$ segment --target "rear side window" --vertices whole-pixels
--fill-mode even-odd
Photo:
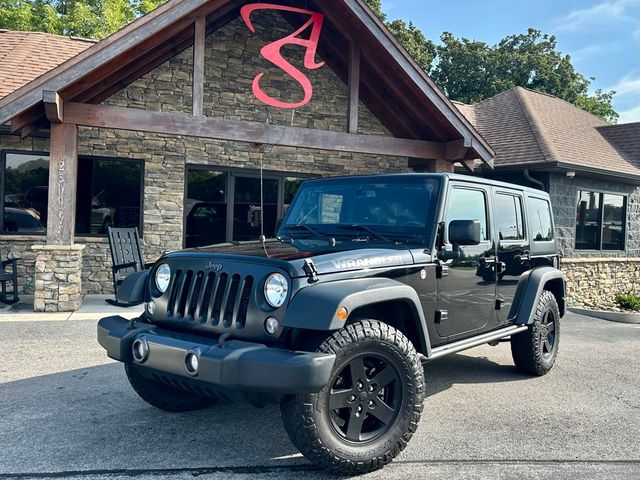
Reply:
[[[532,240],[537,242],[546,241],[551,241],[554,239],[554,235],[550,204],[547,200],[531,197],[527,199],[529,218],[529,222]]]
[[[496,222],[498,231],[498,235],[499,240],[524,240],[525,236],[524,231],[522,205],[522,201],[520,197],[514,195],[498,193],[496,196]]]

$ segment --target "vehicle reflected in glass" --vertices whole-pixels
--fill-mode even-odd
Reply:
[[[10,232],[18,232],[28,234],[42,234],[46,233],[46,228],[39,222],[39,218],[36,212],[30,209],[22,209],[10,207],[5,207],[4,214],[4,223],[5,231]]]

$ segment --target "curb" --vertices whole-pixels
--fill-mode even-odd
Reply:
[[[579,308],[569,308],[568,310],[573,313],[619,323],[634,324],[640,324],[640,313],[630,312],[613,312],[597,310],[591,310]]]

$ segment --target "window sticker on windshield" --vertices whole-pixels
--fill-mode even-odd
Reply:
[[[340,214],[342,206],[343,196],[331,194],[321,194],[321,206],[320,223],[325,224],[336,224],[340,222]]]

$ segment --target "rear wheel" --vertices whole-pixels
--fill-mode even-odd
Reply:
[[[313,463],[341,474],[356,474],[376,470],[388,463],[406,446],[416,429],[421,415],[425,389],[423,369],[413,345],[401,332],[381,322],[370,320],[362,320],[350,325],[326,339],[319,347],[318,351],[336,354],[336,362],[328,385],[319,393],[287,398],[281,405],[285,429],[294,445]]]
[[[130,384],[137,394],[146,402],[155,407],[168,412],[183,412],[197,410],[209,407],[216,403],[216,399],[193,393],[167,385],[149,378],[142,373],[141,369],[144,368],[133,364],[125,364],[125,370]]]
[[[539,376],[545,375],[553,366],[558,353],[560,330],[560,313],[556,299],[552,292],[544,290],[538,302],[533,323],[528,330],[520,333],[512,337],[511,342],[512,357],[517,368],[526,373]]]

